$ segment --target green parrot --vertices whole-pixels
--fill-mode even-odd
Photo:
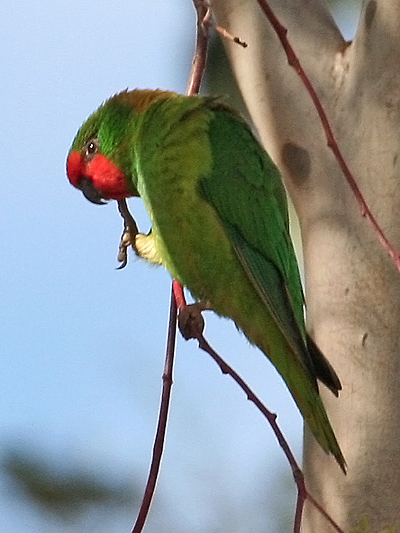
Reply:
[[[335,371],[306,332],[303,312],[304,300],[296,259],[289,233],[287,199],[278,170],[241,117],[221,102],[220,98],[182,95],[160,90],[135,90],[120,92],[104,103],[79,129],[68,155],[67,172],[71,184],[82,191],[86,198],[98,205],[109,199],[119,200],[133,196],[141,196],[153,225],[148,235],[138,233],[133,244],[137,254],[151,263],[160,264],[167,268],[173,278],[189,289],[195,299],[221,316],[231,318],[252,344],[260,348],[281,374],[311,431],[325,452],[332,453],[345,473],[346,464],[319,394],[317,378],[337,396],[341,386]]]

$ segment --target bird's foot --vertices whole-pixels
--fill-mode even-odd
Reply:
[[[132,246],[136,253],[135,244],[135,240],[138,233],[138,228],[135,220],[129,211],[125,199],[118,201],[118,205],[119,211],[124,221],[124,229],[120,240],[118,256],[118,261],[121,263],[117,269],[122,269],[127,265],[128,257],[128,247]]]
[[[118,255],[117,257],[120,264],[116,269],[122,269],[127,265],[128,259],[128,250],[129,246],[134,246],[135,239],[135,235],[130,232],[129,228],[125,228],[121,237],[119,247]]]
[[[210,302],[202,301],[186,305],[179,310],[178,319],[178,323],[179,329],[183,337],[187,340],[199,337],[197,336],[203,332],[205,325],[203,317],[201,313],[205,310],[211,310]]]

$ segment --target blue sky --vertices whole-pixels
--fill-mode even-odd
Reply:
[[[4,5],[0,22],[1,122],[1,155],[2,207],[0,211],[0,231],[3,255],[0,273],[0,454],[12,444],[36,450],[58,465],[80,467],[108,479],[144,485],[156,423],[169,308],[170,278],[164,270],[148,266],[132,257],[126,270],[116,271],[116,255],[122,224],[114,202],[104,207],[93,206],[68,184],[65,174],[65,158],[78,126],[105,98],[125,88],[160,88],[185,92],[191,62],[195,20],[190,0],[131,2],[119,0],[56,3],[45,0],[33,4],[22,0]],[[192,343],[179,339],[171,414],[166,449],[155,504],[146,531],[176,532],[271,531],[277,504],[271,495],[289,470],[271,430],[234,384]],[[207,314],[206,336],[218,352],[227,358],[275,412],[299,460],[301,456],[301,419],[283,383],[265,357],[245,341],[232,324]],[[16,494],[4,478],[0,482],[0,528],[1,532],[130,531],[135,515],[134,510],[103,519],[87,516],[80,525],[60,525]],[[148,220],[138,199],[129,204],[143,231],[148,229]]]

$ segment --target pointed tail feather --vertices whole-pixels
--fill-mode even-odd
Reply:
[[[310,411],[306,418],[306,422],[317,440],[326,453],[332,453],[343,472],[346,474],[347,466],[346,462],[329,421],[327,414],[321,399],[318,394],[317,400],[313,408],[311,414]]]
[[[313,364],[316,376],[326,387],[330,389],[333,394],[338,398],[339,392],[342,388],[341,383],[334,369],[318,347],[313,339],[307,334],[307,345]]]
[[[303,367],[299,368],[300,364],[298,360],[292,359],[292,364],[285,376],[285,380],[299,409],[302,414],[305,421],[315,438],[325,452],[333,455],[343,472],[346,473],[346,463],[330,422],[321,398],[313,383],[310,379],[308,373],[304,372]]]

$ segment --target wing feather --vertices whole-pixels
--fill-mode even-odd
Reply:
[[[292,349],[302,361],[309,374],[315,379],[314,367],[306,343],[306,336],[303,313],[304,298],[294,250],[289,234],[289,225],[286,195],[281,180],[279,171],[254,137],[246,124],[230,110],[219,105],[214,109],[215,118],[210,125],[210,140],[214,156],[213,172],[201,181],[201,191],[209,203],[213,205],[251,282],[269,311],[276,321]]]

